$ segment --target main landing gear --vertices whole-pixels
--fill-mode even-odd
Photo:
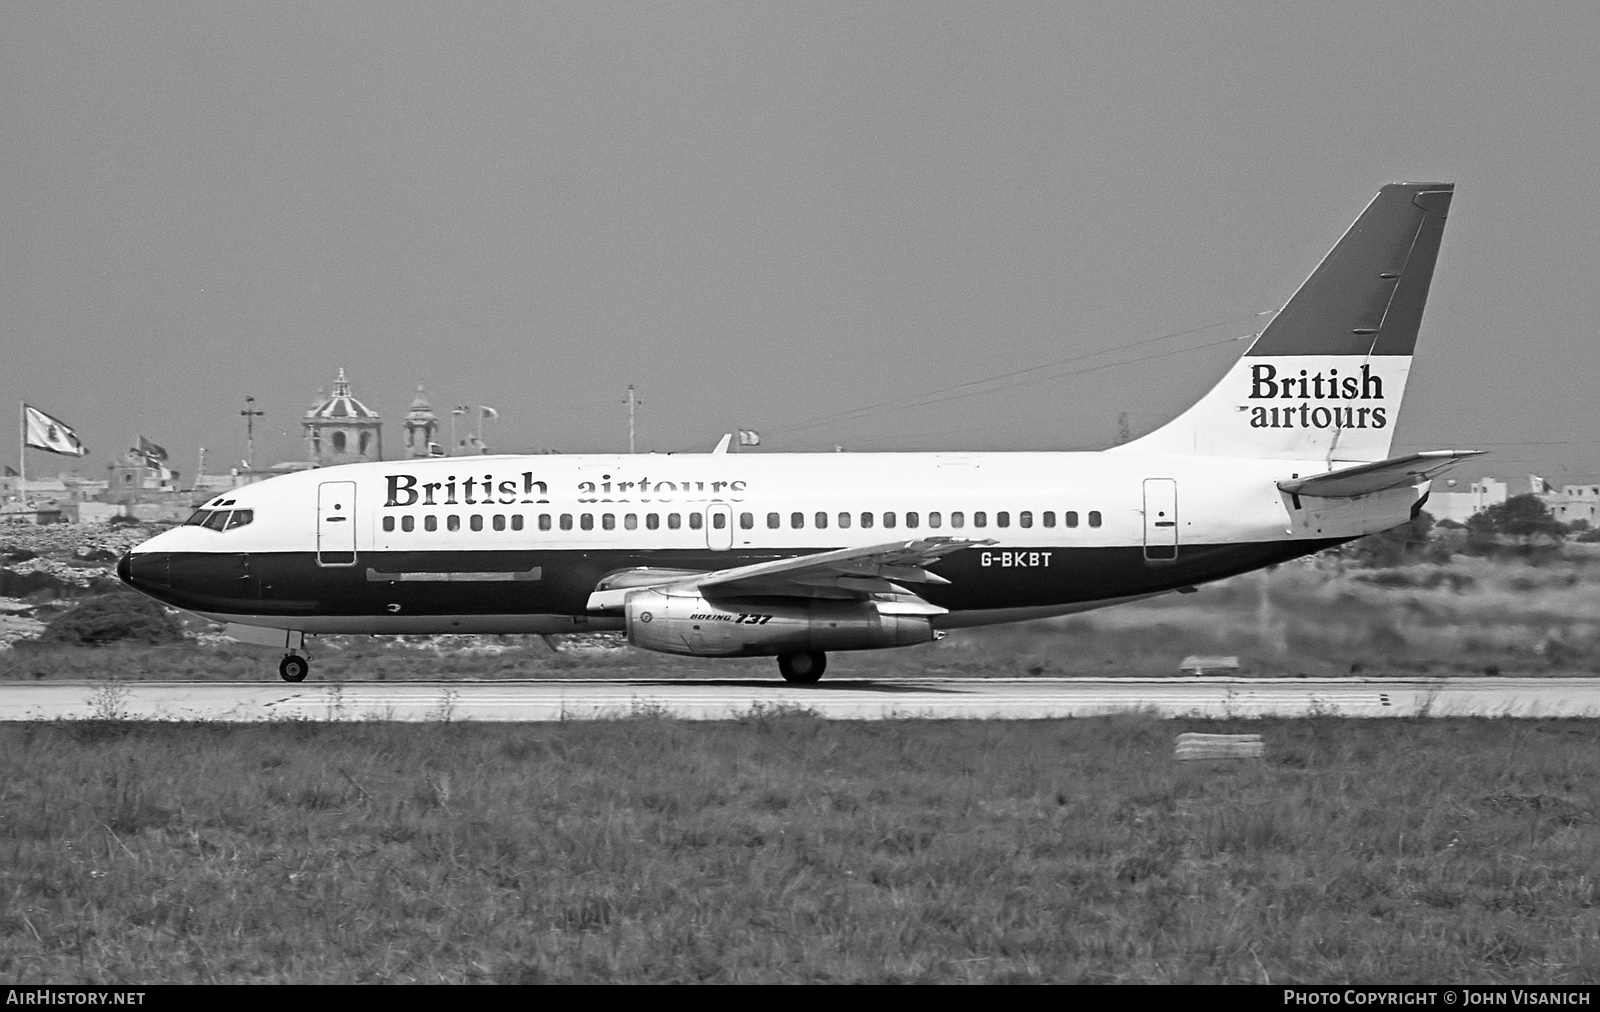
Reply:
[[[824,651],[803,651],[778,655],[778,666],[785,681],[797,684],[812,684],[817,682],[826,670],[827,661]]]
[[[288,682],[295,683],[304,681],[309,671],[309,659],[300,655],[291,653],[284,656],[279,665],[279,669],[282,679]]]

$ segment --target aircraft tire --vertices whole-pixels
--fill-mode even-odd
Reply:
[[[780,672],[786,682],[797,684],[814,684],[821,678],[826,669],[826,654],[822,651],[802,651],[794,653],[779,655],[778,662]]]
[[[294,683],[303,682],[309,673],[309,663],[306,658],[291,654],[285,656],[280,663],[279,667],[280,675],[284,681]]]

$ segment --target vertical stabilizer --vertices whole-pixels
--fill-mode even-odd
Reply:
[[[1401,183],[1386,185],[1228,374],[1203,398],[1171,423],[1140,439],[1114,448],[1113,452],[1133,450],[1206,455],[1337,461],[1377,461],[1388,454],[1453,192],[1453,183]]]

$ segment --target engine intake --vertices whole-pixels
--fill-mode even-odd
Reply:
[[[869,649],[913,645],[936,639],[929,615],[882,613],[872,600],[810,600],[787,598],[749,598],[711,601],[697,594],[670,594],[658,589],[642,589],[629,594],[624,605],[627,639],[636,646],[660,652],[694,656],[780,655],[801,651]]]

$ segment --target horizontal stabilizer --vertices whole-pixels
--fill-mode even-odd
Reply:
[[[1289,494],[1335,498],[1352,498],[1419,482],[1428,479],[1467,458],[1483,454],[1478,450],[1440,450],[1414,453],[1375,462],[1362,464],[1318,475],[1277,482],[1278,488]]]

